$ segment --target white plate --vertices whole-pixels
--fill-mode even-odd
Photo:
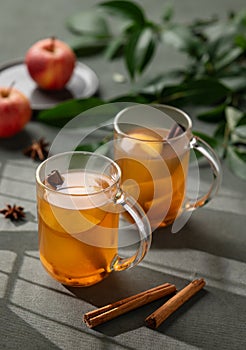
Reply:
[[[99,84],[98,78],[94,71],[89,67],[81,62],[77,62],[72,76],[64,89],[57,91],[46,91],[39,88],[30,76],[24,63],[23,60],[17,60],[0,66],[0,86],[9,87],[14,81],[14,87],[24,93],[30,102],[33,110],[42,110],[51,108],[60,103],[69,99],[80,98],[87,98],[93,96],[97,91]]]

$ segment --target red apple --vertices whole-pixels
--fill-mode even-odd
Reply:
[[[12,136],[16,134],[23,129],[26,123],[30,120],[32,113],[29,101],[25,95],[16,89],[11,87],[9,88],[4,87],[0,87],[0,137],[4,138]]]
[[[47,38],[49,39],[44,39],[37,42],[27,51],[25,59],[26,64],[30,75],[35,82],[42,88],[46,90],[59,90],[63,88],[67,83],[72,75],[75,66],[76,58],[74,53],[70,47],[64,42],[54,38]]]

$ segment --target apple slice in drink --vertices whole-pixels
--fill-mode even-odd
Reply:
[[[138,140],[142,140],[139,142],[138,143],[138,147],[140,147],[142,151],[143,151],[149,155],[154,157],[161,154],[162,150],[162,137],[155,132],[153,130],[150,134],[150,131],[148,134],[134,133],[130,134],[130,136]]]

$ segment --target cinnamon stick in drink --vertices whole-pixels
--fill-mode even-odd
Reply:
[[[194,280],[188,285],[171,298],[159,308],[150,315],[145,319],[145,322],[147,326],[154,329],[158,327],[162,323],[175,311],[181,306],[195,294],[205,286],[205,282],[203,278]]]
[[[176,287],[172,284],[166,283],[129,297],[118,301],[114,303],[110,304],[89,312],[84,315],[84,321],[88,327],[92,328],[112,319],[128,312],[144,305],[165,296],[176,292]]]
[[[58,185],[59,186],[63,184],[64,180],[64,179],[61,175],[58,170],[51,170],[53,171],[49,174],[48,175],[45,181],[51,186],[55,189],[56,189]]]

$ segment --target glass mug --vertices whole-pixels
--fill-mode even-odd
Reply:
[[[131,193],[140,204],[147,214],[153,229],[170,225],[183,214],[202,206],[210,200],[216,193],[219,187],[221,178],[221,168],[219,159],[211,147],[199,137],[192,135],[192,121],[186,113],[174,107],[166,105],[143,105],[139,104],[124,109],[118,113],[114,120],[114,159],[120,167],[122,172],[122,186],[126,192]],[[186,198],[186,189],[188,169],[191,149],[197,150],[206,158],[210,165],[213,175],[213,181],[209,190],[206,194],[193,201]]]
[[[151,242],[151,230],[149,222],[142,208],[129,196],[121,190],[120,184],[121,172],[119,166],[109,158],[88,152],[65,152],[46,159],[37,169],[36,173],[39,243],[40,259],[44,267],[53,278],[66,285],[79,286],[87,286],[98,282],[108,275],[113,270],[117,271],[126,269],[134,266],[142,260],[149,249]],[[119,213],[127,211],[138,228],[139,242],[136,253],[131,257],[123,258],[118,255],[118,237]]]

